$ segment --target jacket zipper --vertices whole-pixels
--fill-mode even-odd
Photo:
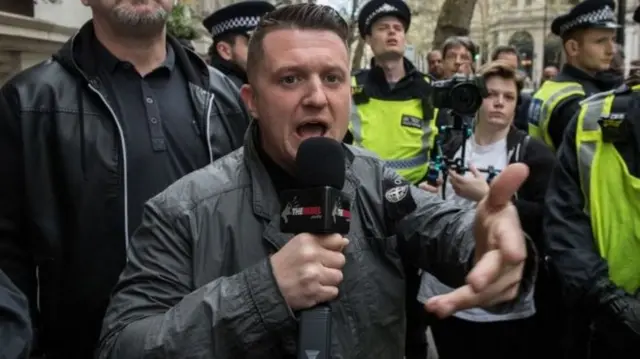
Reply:
[[[212,93],[209,97],[209,99],[205,117],[206,125],[206,136],[205,140],[206,140],[210,163],[214,162],[212,151],[212,147],[210,138],[211,124],[211,116],[215,94]]]
[[[128,209],[128,193],[127,154],[125,138],[123,129],[114,111],[100,91],[97,90],[93,85],[89,84],[89,88],[96,94],[98,95],[101,100],[107,108],[113,118],[119,133],[120,140],[122,152],[123,164],[124,199],[124,223],[125,243],[125,247],[128,251],[129,243],[129,231],[128,224],[129,226]]]

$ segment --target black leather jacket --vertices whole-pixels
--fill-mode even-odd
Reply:
[[[29,298],[35,323],[39,331],[40,346],[45,348],[48,358],[89,358],[98,335],[111,290],[125,262],[125,245],[130,235],[127,229],[127,152],[121,124],[107,101],[96,72],[97,65],[89,42],[94,41],[93,28],[90,21],[50,59],[17,75],[2,88],[0,95],[0,258],[0,267]],[[240,103],[238,90],[223,74],[209,67],[194,53],[179,45],[177,40],[169,37],[179,63],[186,75],[200,133],[209,150],[211,162],[242,146],[245,131],[250,117]],[[94,277],[66,270],[69,265],[86,269]],[[40,291],[37,295],[36,267]],[[83,302],[80,298],[92,298]]]

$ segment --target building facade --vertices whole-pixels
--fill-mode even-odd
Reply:
[[[62,46],[77,30],[84,23],[91,18],[91,10],[78,0],[0,0],[0,84],[19,72],[48,58]],[[190,5],[194,10],[195,21],[222,7],[238,1],[239,0],[176,0]],[[198,53],[205,54],[211,42],[206,29],[201,28],[201,37],[193,42]],[[297,2],[302,0],[293,0]]]
[[[90,18],[91,14],[89,9],[76,0],[44,0],[28,1],[0,0],[0,83],[4,83],[9,78],[18,72],[48,58],[54,52],[86,21]]]
[[[479,62],[488,59],[492,50],[499,45],[513,45],[517,47],[522,58],[522,67],[534,79],[538,79],[545,65],[561,65],[562,44],[560,40],[550,32],[551,23],[555,17],[569,10],[578,0],[477,0],[470,31],[470,37],[478,44],[480,52]],[[444,0],[438,0],[421,5],[415,4],[410,0],[410,4],[417,9],[408,37],[411,44],[415,46],[415,54],[423,64],[426,53],[432,49],[431,45],[439,11]],[[628,69],[630,61],[640,58],[640,25],[634,23],[632,19],[633,12],[640,2],[636,0],[627,0],[625,35],[624,45],[626,66]]]

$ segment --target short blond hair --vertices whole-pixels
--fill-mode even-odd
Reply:
[[[494,77],[499,77],[506,80],[512,80],[516,85],[518,95],[523,88],[524,82],[524,76],[516,69],[512,67],[509,63],[502,60],[496,60],[488,63],[482,66],[478,72],[478,75],[482,77],[485,82]]]

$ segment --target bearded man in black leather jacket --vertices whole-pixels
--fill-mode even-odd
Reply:
[[[15,76],[0,92],[0,190],[0,267],[28,297],[40,352],[48,358],[91,358],[111,291],[124,265],[129,236],[139,224],[144,202],[184,175],[240,147],[250,118],[240,103],[238,90],[224,75],[206,65],[204,61],[165,33],[166,18],[173,4],[173,0],[156,0],[141,4],[132,0],[82,0],[93,12],[93,18],[50,59]]]

